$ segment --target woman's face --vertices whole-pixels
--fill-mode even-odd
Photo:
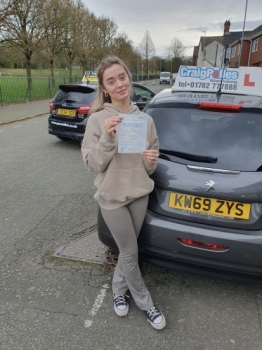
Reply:
[[[112,104],[117,104],[122,103],[130,100],[131,83],[127,73],[121,65],[117,64],[113,64],[113,65],[105,70],[103,74],[103,86],[102,90],[110,95]]]

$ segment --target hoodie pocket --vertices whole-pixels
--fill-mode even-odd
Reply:
[[[106,188],[101,189],[101,198],[108,202],[124,202],[141,197],[148,194],[152,191],[154,187],[154,183],[152,179],[150,179],[145,169],[141,168],[136,168],[134,169],[128,169],[115,171],[113,175],[112,179]]]

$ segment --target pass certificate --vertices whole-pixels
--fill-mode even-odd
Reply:
[[[119,123],[118,134],[118,153],[142,153],[142,151],[146,149],[147,131],[147,126],[148,116],[143,114],[134,114],[136,115],[128,114],[120,114],[119,116],[123,118],[122,122]]]

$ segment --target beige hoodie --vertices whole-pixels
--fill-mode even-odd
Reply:
[[[104,121],[111,116],[117,116],[122,113],[129,114],[137,114],[142,113],[132,102],[128,110],[124,112],[109,103],[104,103],[104,109],[92,114],[88,120],[84,137],[81,148],[83,159],[86,166],[89,171],[98,174],[94,183],[97,189],[94,197],[102,208],[109,210],[115,209],[125,205],[136,199],[148,194],[153,190],[154,182],[149,176],[156,169],[156,163],[152,164],[145,160],[142,154],[126,154],[118,153],[118,128],[116,128],[116,134],[111,136],[105,132]],[[151,149],[158,150],[158,139],[152,118],[148,115],[147,138],[147,149]]]

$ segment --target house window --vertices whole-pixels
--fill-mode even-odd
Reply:
[[[241,43],[239,43],[238,48],[238,55],[240,55]]]
[[[236,47],[235,45],[232,49],[232,53],[231,57],[234,57],[236,52]]]
[[[252,44],[252,52],[254,52],[258,50],[258,39],[255,39]]]
[[[226,59],[229,59],[230,57],[231,48],[227,48],[226,51]]]

